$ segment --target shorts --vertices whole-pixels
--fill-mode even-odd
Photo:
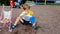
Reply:
[[[20,20],[21,24],[26,25],[31,25],[33,24],[29,23],[31,21],[27,21],[23,19],[24,23],[23,24]]]

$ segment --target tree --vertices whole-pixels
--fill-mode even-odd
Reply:
[[[1,2],[1,4],[9,5],[9,0],[0,0]]]

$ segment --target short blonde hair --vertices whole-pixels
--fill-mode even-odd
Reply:
[[[26,9],[30,9],[30,6],[28,4],[24,4],[26,5],[23,5],[23,9],[26,10]]]

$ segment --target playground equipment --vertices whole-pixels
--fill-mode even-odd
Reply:
[[[55,0],[36,0],[36,4],[41,4],[48,5],[53,4],[54,6],[55,3],[59,3],[59,1]]]
[[[0,18],[1,16],[0,21],[3,25],[2,27],[6,27],[5,26],[9,28],[9,32],[11,30],[12,18],[11,20],[12,9],[12,7],[10,11],[6,11],[4,10],[4,6],[3,4],[2,12]]]
[[[55,0],[47,0],[46,3],[48,5],[52,4],[52,6],[55,2]]]
[[[46,0],[36,0],[36,4],[42,4],[46,5]]]
[[[60,1],[56,1],[56,3],[60,3]]]
[[[60,5],[60,0],[57,0],[55,3],[55,4]]]
[[[46,4],[46,0],[45,1],[45,6]]]

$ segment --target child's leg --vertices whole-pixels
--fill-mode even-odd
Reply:
[[[15,22],[15,24],[16,26],[19,21],[23,22],[22,18],[18,17],[17,18]]]
[[[16,28],[17,23],[20,21],[23,23],[23,22],[22,18],[18,17],[17,18],[15,22],[13,26],[12,24],[12,29]]]
[[[15,22],[13,26],[12,24],[12,29],[16,28],[16,26],[19,21],[23,22],[23,20],[19,17],[18,16]]]

